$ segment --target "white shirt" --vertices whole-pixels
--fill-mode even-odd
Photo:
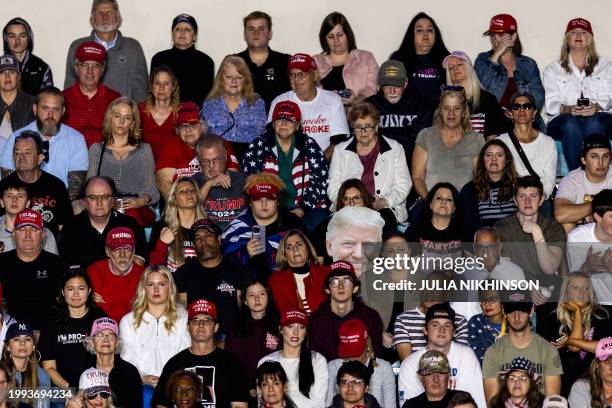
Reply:
[[[149,313],[145,311],[142,322],[137,330],[134,326],[134,312],[130,312],[121,319],[120,326],[120,336],[123,342],[123,347],[121,353],[121,358],[134,365],[138,370],[141,376],[150,375],[160,376],[163,368],[167,361],[179,352],[191,346],[191,339],[187,327],[187,312],[181,307],[177,309],[178,317],[174,324],[174,330],[169,333],[165,327],[166,315],[156,319]]]
[[[336,93],[318,88],[317,89],[317,94],[313,100],[305,102],[300,99],[294,91],[288,91],[276,97],[272,102],[269,111],[268,122],[272,122],[272,115],[276,104],[281,101],[289,100],[294,102],[299,106],[301,113],[301,124],[303,132],[315,140],[323,152],[330,144],[330,136],[343,134],[347,135],[350,133],[342,100]]]
[[[298,373],[299,363],[299,358],[285,358],[281,356],[281,351],[277,351],[262,358],[258,363],[258,367],[265,361],[278,361],[284,369],[288,379],[287,390],[287,394],[299,408],[325,408],[327,390],[328,386],[328,372],[326,359],[319,352],[311,352],[314,375],[314,382],[310,389],[309,395],[309,399],[301,393],[299,389],[299,377]]]
[[[519,142],[531,166],[542,182],[546,199],[551,195],[555,186],[557,167],[557,160],[558,156],[555,141],[549,136],[540,132],[532,143],[521,143]],[[521,159],[508,134],[504,133],[496,138],[504,142],[510,150],[512,154],[516,170],[519,176],[528,176],[529,172]]]
[[[580,204],[584,203],[585,196],[591,196],[595,195],[604,189],[612,189],[612,172],[609,168],[604,181],[596,184],[589,181],[584,170],[578,167],[577,169],[570,171],[566,176],[562,178],[559,184],[557,193],[555,198],[564,198],[575,204]]]
[[[612,63],[599,55],[599,62],[594,68],[593,73],[587,77],[585,72],[578,69],[575,65],[571,57],[569,57],[569,67],[572,73],[568,73],[561,66],[560,62],[556,61],[545,67],[543,74],[543,85],[545,89],[545,109],[548,114],[553,117],[559,114],[561,104],[566,105],[576,105],[578,99],[582,94],[585,98],[589,98],[593,103],[597,103],[602,107],[603,111],[612,112]]]
[[[567,255],[570,272],[578,271],[585,261],[589,246],[595,251],[603,252],[612,247],[612,244],[600,243],[595,234],[595,223],[589,223],[577,227],[570,231],[567,238]],[[612,305],[612,272],[607,272],[591,274],[591,284],[597,296],[599,304],[608,305]]]
[[[451,369],[449,381],[449,389],[466,391],[470,393],[476,402],[479,408],[486,408],[481,368],[477,358],[471,348],[453,341],[450,346],[449,352],[447,356]],[[416,397],[425,391],[423,386],[417,373],[421,356],[428,350],[422,349],[409,356],[401,363],[398,380],[399,405],[402,406],[406,400]]]

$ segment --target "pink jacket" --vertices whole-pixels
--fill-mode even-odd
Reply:
[[[343,68],[343,78],[347,88],[353,90],[353,95],[365,98],[375,94],[378,90],[378,86],[377,79],[379,67],[373,55],[368,51],[355,49],[349,53],[349,57]],[[331,72],[332,67],[329,55],[321,53],[314,56],[317,66],[319,75],[321,79]]]

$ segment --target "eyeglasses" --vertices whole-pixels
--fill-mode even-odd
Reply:
[[[376,125],[370,124],[366,125],[360,126],[354,126],[354,130],[356,134],[358,132],[362,133],[366,133],[371,131],[375,129],[376,127]]]
[[[352,206],[357,205],[362,203],[362,197],[361,195],[357,195],[357,196],[350,197],[346,196],[342,199],[343,204]]]
[[[88,200],[94,202],[92,201],[101,202],[99,201],[105,202],[109,202],[113,197],[113,195],[110,195],[106,194],[104,195],[87,195],[86,198]]]
[[[188,323],[192,326],[196,326],[200,327],[209,326],[213,325],[215,323],[214,319],[210,318],[205,318],[203,319],[193,319]]]
[[[509,376],[509,381],[514,383],[519,382],[524,383],[528,381],[529,379],[529,377],[525,375],[517,376],[519,377],[514,376],[510,375],[512,376]]]
[[[337,288],[341,286],[345,287],[352,286],[354,282],[351,278],[345,277],[347,278],[332,278],[329,282],[332,287]]]
[[[289,245],[285,245],[285,251],[288,252],[297,251],[301,251],[304,247],[305,246],[304,243],[300,242],[295,243],[297,244],[292,245],[288,244]]]
[[[524,110],[532,110],[534,107],[533,103],[529,102],[523,104],[515,103],[514,103],[510,105],[510,109],[513,111]]]
[[[94,336],[94,337],[100,340],[114,340],[116,339],[116,335],[113,333],[99,333]]]
[[[101,70],[103,66],[102,64],[96,63],[87,63],[79,62],[76,66],[83,70]]]
[[[93,395],[87,395],[87,399],[90,401],[92,401],[96,399],[98,395],[102,397],[103,399],[107,399],[109,398],[111,394],[107,392],[103,391]]]
[[[443,85],[440,87],[441,91],[449,91],[460,92],[464,92],[465,90],[463,86],[453,85]]]
[[[364,385],[365,383],[365,381],[361,379],[358,379],[354,380],[340,380],[338,381],[338,385],[341,387],[360,386]]]
[[[243,80],[243,77],[241,76],[224,76],[224,79],[230,82],[239,82]]]
[[[0,386],[6,386],[9,382],[8,380],[0,380]]]
[[[205,159],[200,161],[200,163],[202,167],[210,167],[212,163],[212,166],[215,166],[220,163],[225,162],[226,158],[224,157],[216,157],[211,160]]]
[[[288,74],[290,80],[296,80],[294,79],[301,80],[308,76],[310,72],[306,72],[300,71],[299,72],[291,73]]]
[[[183,124],[178,126],[179,133],[180,131],[189,130],[194,130],[201,125],[198,123],[194,124]]]

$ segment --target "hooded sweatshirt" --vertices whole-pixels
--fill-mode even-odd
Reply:
[[[49,65],[40,58],[32,54],[34,43],[33,33],[31,28],[27,21],[19,17],[10,20],[3,28],[3,40],[4,54],[12,54],[8,46],[7,31],[9,26],[19,24],[25,27],[28,34],[28,46],[23,61],[20,61],[21,81],[21,89],[26,93],[36,96],[41,89],[53,86],[53,82],[52,73]]]

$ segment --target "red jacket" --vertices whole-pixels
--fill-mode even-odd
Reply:
[[[297,286],[293,273],[290,268],[272,273],[268,283],[272,292],[276,308],[281,315],[288,310],[302,309],[303,305],[298,297]],[[329,266],[317,266],[311,263],[309,269],[310,273],[304,280],[306,297],[311,313],[317,310],[319,306],[327,297],[324,291],[324,282],[329,270]]]

